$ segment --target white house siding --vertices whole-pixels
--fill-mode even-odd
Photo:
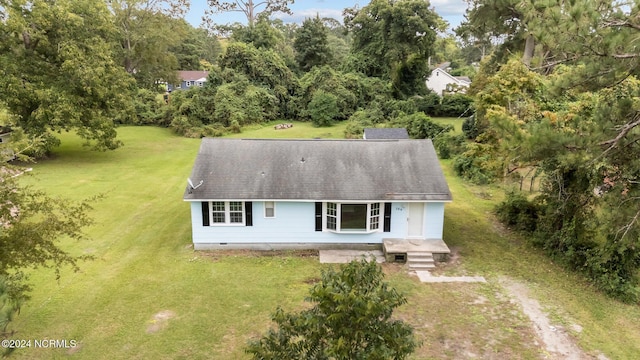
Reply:
[[[431,74],[426,81],[426,86],[435,93],[442,96],[450,83],[461,87],[469,87],[468,83],[460,81],[443,70],[438,68],[433,70]]]
[[[250,244],[252,248],[314,248],[314,245],[340,244],[342,246],[376,244],[381,244],[384,238],[406,238],[407,232],[407,217],[408,207],[406,203],[392,203],[391,227],[389,232],[383,232],[383,218],[380,219],[380,231],[372,233],[358,233],[354,234],[336,233],[329,231],[315,231],[315,202],[277,202],[275,206],[275,218],[264,218],[264,202],[252,201],[252,212],[253,226],[202,226],[202,210],[200,202],[191,202],[192,229],[194,249],[208,249],[242,247],[241,244]],[[442,224],[444,213],[444,203],[425,203],[425,218],[423,222],[425,238],[442,239]]]
[[[426,203],[425,215],[424,224],[424,237],[427,239],[442,239],[443,234],[444,214],[444,203],[439,203],[433,202],[431,203]]]

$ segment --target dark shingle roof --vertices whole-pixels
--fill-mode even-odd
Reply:
[[[431,140],[269,140],[247,139],[214,139],[204,138],[202,142],[190,178],[197,188],[193,190],[188,186],[184,194],[184,200],[269,200],[385,200],[448,201],[452,198],[432,144]]]
[[[409,139],[408,133],[405,128],[365,128],[364,131],[364,138],[368,140],[377,139]]]

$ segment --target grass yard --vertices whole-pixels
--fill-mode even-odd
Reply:
[[[13,339],[55,339],[78,340],[76,349],[20,349],[11,354],[14,359],[43,359],[60,358],[101,359],[246,359],[243,349],[247,340],[264,332],[270,325],[269,314],[279,305],[289,310],[302,308],[309,285],[318,278],[323,265],[310,253],[194,253],[191,247],[189,206],[181,200],[200,140],[180,138],[163,129],[147,127],[121,127],[118,134],[126,146],[115,151],[100,153],[83,149],[75,135],[61,134],[63,143],[52,158],[33,165],[33,175],[22,180],[55,195],[78,199],[104,194],[92,213],[97,223],[87,230],[90,240],[63,242],[64,247],[75,253],[93,253],[95,260],[81,263],[81,273],[64,272],[58,283],[50,270],[34,270],[32,300],[27,303],[10,327],[16,331]],[[455,200],[446,207],[445,239],[456,254],[451,262],[437,270],[445,274],[485,275],[487,284],[423,284],[407,274],[402,265],[385,263],[384,268],[392,285],[407,295],[409,302],[395,314],[413,325],[422,344],[412,359],[545,359],[545,351],[537,344],[531,323],[505,293],[499,281],[506,276],[526,284],[556,324],[573,334],[582,348],[594,356],[602,352],[611,359],[640,359],[640,308],[618,303],[594,292],[586,282],[565,271],[495,222],[491,210],[499,193],[491,188],[470,186],[452,175],[449,161],[442,162]],[[292,129],[273,131],[273,124],[245,131],[237,137],[342,137],[341,128],[312,128],[309,123],[296,123]]]
[[[344,139],[344,134],[348,121],[337,122],[332,127],[314,127],[311,122],[291,121],[280,120],[266,123],[246,126],[241,133],[229,135],[230,138],[324,138],[333,138]],[[436,122],[440,124],[454,126],[454,134],[462,134],[462,128],[463,118],[431,118]],[[282,123],[291,123],[294,125],[292,128],[275,130],[274,126]]]
[[[310,122],[292,121],[281,120],[277,121],[273,121],[263,124],[250,125],[243,128],[243,132],[227,136],[233,138],[322,138],[335,138],[344,139],[344,131],[347,125],[347,121],[338,122],[334,125],[330,127],[316,127]],[[293,127],[286,129],[275,130],[273,126],[283,123],[292,123]]]
[[[440,124],[443,125],[451,125],[454,127],[453,134],[455,135],[462,134],[462,125],[466,118],[464,117],[460,118],[452,117],[442,117],[440,118],[432,118],[435,122]]]

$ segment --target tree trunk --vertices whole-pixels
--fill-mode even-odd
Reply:
[[[529,34],[526,39],[523,57],[522,58],[523,63],[527,66],[529,67],[534,54],[535,46],[534,38],[532,34]]]

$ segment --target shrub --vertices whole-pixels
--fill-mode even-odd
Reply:
[[[479,134],[480,133],[476,122],[476,118],[475,114],[470,116],[465,119],[462,125],[462,130],[466,137],[468,139],[472,140],[476,138]]]
[[[433,140],[434,146],[438,153],[440,159],[449,159],[453,156],[461,153],[464,148],[465,140],[464,135],[453,135],[444,133],[438,136]]]
[[[309,105],[317,91],[322,91],[327,94],[331,94],[336,97],[336,102],[339,112],[332,118],[346,119],[358,109],[358,99],[355,93],[346,87],[345,74],[336,71],[327,65],[320,67],[315,67],[300,79],[300,91],[299,96],[300,108],[305,109],[301,113],[303,117],[310,117]]]
[[[408,133],[411,138],[420,139],[434,139],[437,137],[453,130],[453,126],[449,125],[443,126],[432,121],[431,118],[423,113],[418,112],[410,115],[404,115],[397,118],[391,123],[395,126],[406,128]]]
[[[339,110],[336,96],[321,90],[317,90],[314,94],[311,101],[308,106],[307,111],[314,125],[319,127],[326,126],[331,126],[333,120],[337,117]]]
[[[464,146],[463,152],[454,157],[453,164],[454,172],[459,176],[476,184],[487,184],[501,177],[503,169],[502,163],[492,158],[490,145],[478,143],[472,143],[466,142]]]
[[[279,307],[271,318],[279,326],[271,329],[258,340],[250,342],[246,351],[255,359],[368,359],[372,360],[395,359],[406,359],[415,349],[417,344],[413,334],[413,328],[401,320],[392,319],[394,309],[406,303],[406,298],[383,281],[384,274],[375,261],[357,260],[341,266],[339,272],[332,269],[322,272],[322,280],[311,289],[307,300],[313,305],[297,313],[287,313]]]
[[[245,125],[255,123],[259,123],[277,118],[278,104],[276,97],[270,93],[265,88],[256,86],[246,81],[238,81],[225,84],[219,87],[215,96],[215,101],[214,122],[220,123],[226,126],[233,126],[235,121],[239,125]]]
[[[438,110],[438,116],[447,117],[458,117],[470,112],[473,103],[473,99],[467,95],[461,94],[453,94],[451,95],[446,95],[442,97],[439,109]]]
[[[348,123],[345,129],[345,137],[351,139],[359,139],[363,137],[363,133],[365,128],[369,128],[375,126],[369,114],[376,110],[366,110],[360,110],[356,112],[349,118]]]
[[[506,199],[496,206],[496,214],[499,220],[505,224],[519,231],[532,232],[536,231],[539,214],[539,207],[533,202],[528,200],[526,196],[519,192],[512,191],[507,193]]]
[[[411,98],[411,100],[415,105],[417,110],[425,113],[430,116],[438,116],[440,109],[440,105],[441,97],[432,92],[428,94],[423,96],[416,96]]]
[[[383,102],[382,109],[384,116],[391,119],[406,115],[411,115],[417,113],[418,109],[416,105],[413,101],[407,100],[398,100],[390,99]]]

